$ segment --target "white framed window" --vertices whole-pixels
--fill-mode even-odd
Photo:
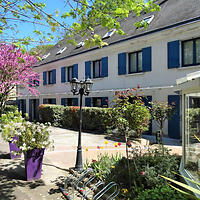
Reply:
[[[143,19],[142,21],[148,23],[146,24],[150,24],[154,17],[154,15],[150,15],[152,16],[149,16]]]
[[[93,61],[93,78],[100,78],[101,76],[102,61],[100,60],[95,60],[97,61]]]
[[[182,41],[182,66],[185,67],[183,66],[195,65],[199,65],[200,63],[200,38],[196,38],[198,39],[193,39],[185,41]]]
[[[42,60],[46,59],[49,55],[50,57],[50,53],[43,55]]]
[[[84,46],[85,43],[86,42],[82,41],[76,45],[76,48],[80,48],[80,47]]]
[[[115,33],[116,29],[114,29],[110,31],[105,34],[102,38],[102,39],[106,39],[110,37]]]
[[[142,72],[142,51],[136,51],[138,52],[133,52],[128,54],[129,64],[129,74],[132,73]]]
[[[49,71],[47,72],[48,76],[48,84],[53,84],[53,71]]]
[[[70,82],[72,80],[73,76],[73,66],[68,66],[70,67],[66,67],[66,72],[67,74],[66,73],[67,81]]]
[[[57,55],[61,54],[68,48],[66,47],[65,47],[61,49],[55,54]]]

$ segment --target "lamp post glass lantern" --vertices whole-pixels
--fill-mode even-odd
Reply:
[[[77,171],[81,171],[83,170],[82,157],[82,151],[81,140],[82,122],[82,99],[83,95],[89,95],[90,92],[93,84],[92,80],[90,79],[89,78],[83,81],[79,81],[75,78],[73,78],[70,83],[71,85],[71,90],[74,95],[80,95],[80,122],[79,131],[78,140],[77,153],[75,169]]]

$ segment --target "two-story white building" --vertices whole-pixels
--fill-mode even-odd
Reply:
[[[40,95],[36,97],[30,94],[24,89],[20,89],[21,96],[18,98],[19,108],[24,112],[28,112],[32,119],[38,119],[38,106],[43,103],[63,105],[79,105],[78,96],[73,96],[69,83],[73,77],[80,79],[91,78],[94,82],[91,94],[83,99],[83,105],[88,106],[101,106],[103,107],[111,102],[116,91],[137,87],[138,83],[145,97],[146,95],[149,101],[153,100],[175,102],[176,106],[176,114],[165,125],[165,134],[172,138],[180,138],[180,114],[180,98],[178,94],[174,93],[173,87],[176,83],[176,79],[184,76],[189,73],[196,71],[200,69],[200,0],[162,0],[157,2],[161,5],[161,12],[144,14],[139,19],[144,19],[149,25],[147,29],[141,28],[136,28],[133,24],[138,20],[135,16],[131,16],[122,22],[122,28],[127,34],[123,36],[115,34],[115,30],[108,32],[97,27],[96,32],[101,34],[109,45],[102,48],[95,47],[90,49],[86,49],[83,42],[84,38],[77,37],[78,45],[76,46],[67,45],[65,41],[58,43],[43,56],[43,59],[34,70],[40,73],[41,82],[38,88]],[[154,122],[149,130],[155,132],[157,128]]]

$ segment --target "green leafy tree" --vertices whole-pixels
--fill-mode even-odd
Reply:
[[[163,129],[165,121],[171,118],[175,113],[174,106],[175,108],[175,104],[174,101],[171,105],[166,102],[152,101],[151,103],[150,101],[151,107],[149,108],[150,110],[151,116],[152,118],[157,124],[159,128],[159,132],[158,132],[160,136],[161,143],[163,143],[162,139],[164,134]]]
[[[115,97],[113,101],[113,109],[109,110],[110,118],[111,122],[109,122],[110,126],[109,128],[112,129],[117,128],[117,132],[118,134],[123,136],[128,137],[132,134],[136,137],[140,137],[143,132],[148,130],[149,126],[150,114],[148,109],[145,105],[141,96],[138,92],[138,89],[133,88],[133,89],[120,92],[116,92]]]
[[[113,109],[109,110],[108,111],[108,119],[110,119],[109,123],[110,125],[109,129],[113,129],[113,128],[117,129],[118,134],[119,134],[125,137],[126,145],[126,150],[127,162],[129,178],[129,185],[131,185],[130,173],[130,168],[128,152],[128,147],[130,142],[129,139],[131,132],[134,132],[134,136],[141,137],[142,132],[147,131],[149,126],[150,114],[148,108],[145,106],[141,96],[138,93],[138,89],[133,88],[133,89],[120,92],[116,92],[115,97],[113,101],[114,105],[113,104]]]
[[[0,33],[3,37],[1,38],[7,39],[7,31],[10,30],[17,32],[18,30],[17,25],[21,22],[34,24],[35,28],[34,33],[41,37],[41,40],[50,40],[54,39],[52,32],[60,31],[61,28],[70,42],[76,43],[75,36],[78,35],[85,38],[85,45],[88,47],[95,45],[103,46],[107,44],[102,41],[102,36],[95,33],[95,28],[104,28],[108,30],[116,29],[116,33],[121,35],[125,34],[121,27],[122,20],[127,18],[132,15],[140,16],[141,12],[146,12],[144,13],[159,11],[160,7],[155,0],[149,0],[148,2],[144,0],[91,0],[64,0],[63,3],[63,12],[56,9],[54,14],[46,12],[46,4],[42,0],[38,1],[30,0],[20,0],[10,1],[0,0]],[[23,38],[13,39],[18,45],[22,43],[26,45],[35,40],[29,36]],[[41,31],[43,26],[48,27],[49,31],[45,34]],[[75,23],[71,24],[67,24],[65,19],[70,19]],[[140,22],[144,25],[144,21]]]
[[[48,50],[55,45],[51,44],[47,44],[49,45],[39,45],[31,49],[30,48],[30,53],[42,55]]]

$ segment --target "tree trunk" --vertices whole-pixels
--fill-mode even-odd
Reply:
[[[0,101],[0,118],[1,116],[2,115],[5,108],[6,102],[8,98],[7,96],[1,94]]]
[[[130,168],[129,158],[128,151],[128,146],[127,142],[128,142],[126,135],[125,137],[126,146],[126,150],[127,164],[128,170],[129,184],[129,190],[131,187],[131,178],[130,173],[131,175]]]

